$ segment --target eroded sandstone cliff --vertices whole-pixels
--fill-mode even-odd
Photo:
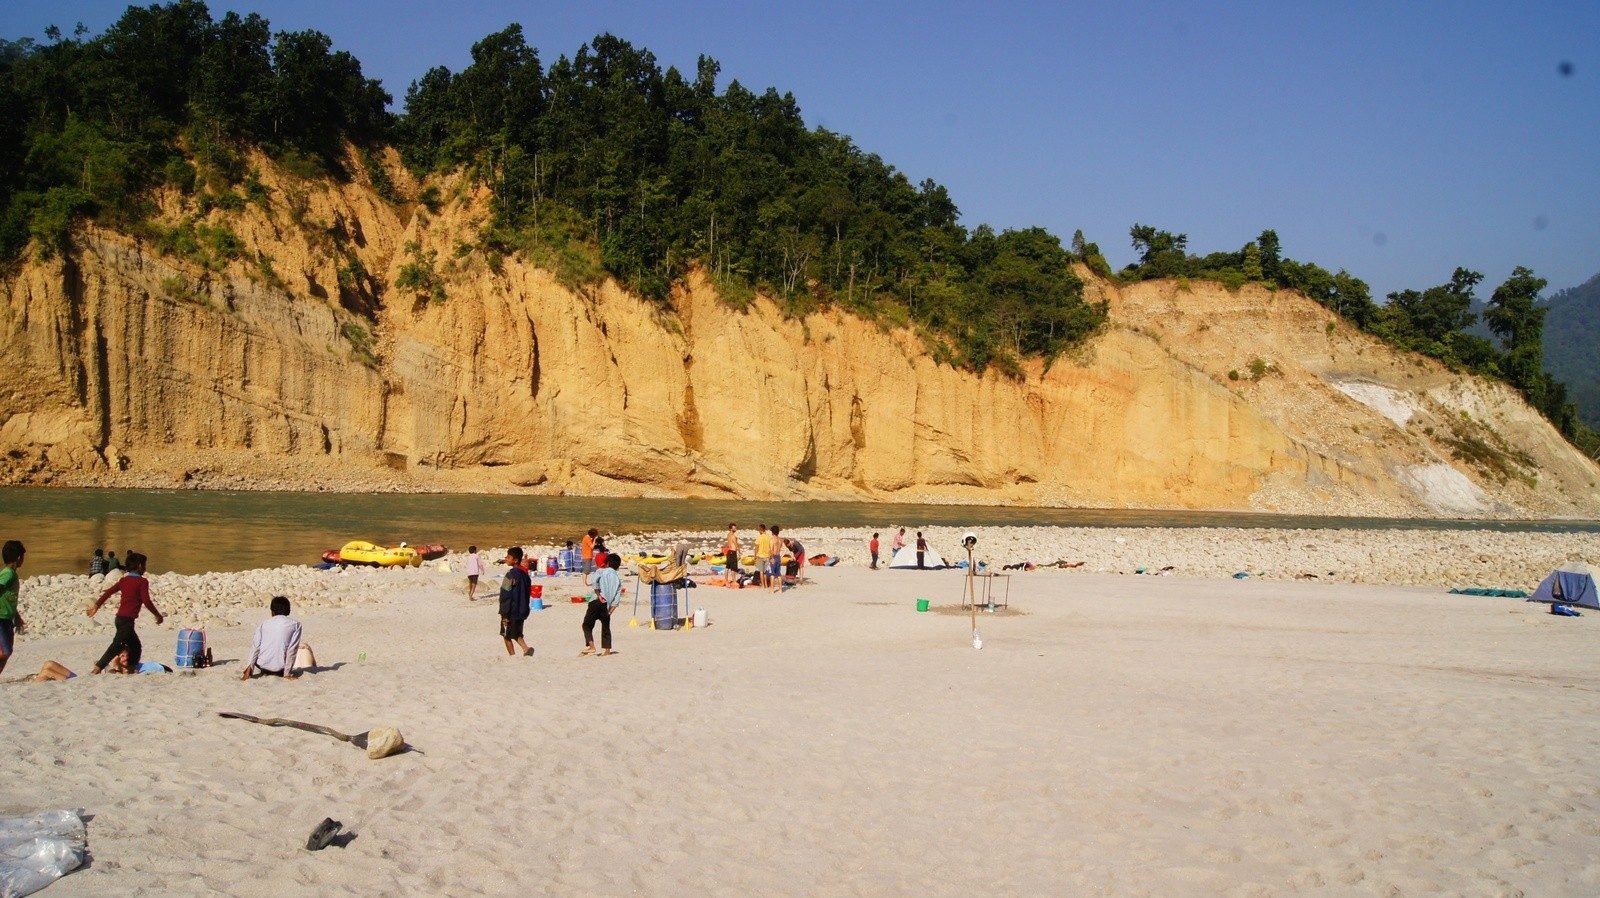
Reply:
[[[419,489],[778,498],[848,498],[1266,510],[1311,513],[1534,516],[1600,514],[1600,472],[1505,386],[1454,374],[1426,359],[1396,353],[1297,294],[1203,284],[1089,282],[1111,306],[1111,325],[1071,357],[1029,366],[1021,380],[935,364],[915,336],[832,310],[792,320],[766,299],[739,310],[694,277],[665,312],[609,284],[574,291],[522,258],[492,259],[474,246],[488,199],[461,182],[440,184],[447,199],[434,210],[385,204],[368,185],[296,181],[260,161],[267,202],[208,212],[199,224],[229,228],[243,248],[226,259],[163,254],[152,242],[90,227],[67,256],[31,262],[0,284],[0,412],[5,481],[23,483],[331,489]],[[443,299],[396,287],[403,266],[420,264],[436,277]],[[187,200],[164,197],[165,221],[181,222]]]

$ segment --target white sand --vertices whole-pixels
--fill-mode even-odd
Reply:
[[[1587,757],[1600,742],[1595,663],[1600,614],[1558,619],[1537,605],[1408,587],[1038,571],[1013,578],[1014,615],[979,616],[986,647],[973,651],[966,616],[912,611],[917,596],[948,606],[960,595],[959,573],[874,572],[846,566],[809,570],[814,582],[787,594],[702,588],[690,594],[714,625],[686,633],[627,628],[631,604],[618,614],[617,657],[579,659],[581,606],[561,604],[577,581],[540,581],[553,607],[528,621],[535,659],[504,656],[492,600],[467,604],[456,576],[428,570],[346,577],[380,586],[334,590],[300,614],[325,669],[293,681],[238,681],[238,661],[192,675],[82,677],[67,683],[1,685],[0,815],[74,805],[87,810],[93,864],[47,889],[47,896],[126,894],[935,894],[1594,894],[1600,891],[1600,779]],[[418,751],[380,761],[324,736],[216,718],[219,709],[300,719],[353,733],[392,723]],[[83,672],[111,636],[108,616],[89,635],[23,635],[6,677],[32,671],[50,657]],[[261,611],[237,612],[214,609],[210,638],[218,659],[239,659]],[[357,834],[348,846],[308,854],[303,841],[325,815]],[[142,620],[147,655],[170,663],[178,617],[162,628]],[[240,575],[268,592],[269,575]]]

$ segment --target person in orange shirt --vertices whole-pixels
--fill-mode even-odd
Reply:
[[[589,585],[589,575],[595,571],[594,553],[596,541],[599,535],[597,529],[591,527],[584,536],[581,543],[581,552],[580,556],[583,585]]]

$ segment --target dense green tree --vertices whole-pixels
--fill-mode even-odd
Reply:
[[[1276,281],[1281,279],[1283,275],[1281,247],[1279,237],[1273,229],[1266,229],[1260,234],[1255,242],[1259,250],[1263,275],[1267,280]]]
[[[1484,321],[1500,340],[1505,350],[1505,358],[1499,365],[1509,383],[1533,397],[1540,392],[1544,373],[1543,352],[1543,329],[1548,309],[1537,303],[1539,294],[1547,284],[1546,280],[1535,276],[1529,268],[1518,266],[1507,280],[1495,290],[1483,315]]]
[[[1387,325],[1393,335],[1411,348],[1441,356],[1449,356],[1448,342],[1451,335],[1471,325],[1477,319],[1472,310],[1475,286],[1482,281],[1482,274],[1458,267],[1448,283],[1423,290],[1404,290],[1388,294]]]
[[[1130,230],[1134,251],[1140,255],[1138,261],[1133,267],[1141,278],[1156,278],[1181,276],[1187,274],[1187,235],[1174,233],[1135,223]]]
[[[47,43],[0,41],[0,263],[15,259],[31,239],[46,253],[65,246],[75,220],[88,215],[128,225],[149,214],[148,189],[165,179],[189,190],[196,178],[183,156],[193,157],[209,187],[243,177],[236,150],[252,143],[276,154],[295,153],[319,158],[327,170],[337,173],[347,140],[366,145],[388,137],[388,98],[376,81],[364,78],[354,57],[333,50],[327,37],[313,31],[272,35],[268,23],[258,15],[229,13],[217,22],[199,0],[180,0],[166,5],[132,6],[100,36],[88,37],[80,26],[69,39],[52,26]]]
[[[270,47],[270,26],[266,20],[254,13],[244,17],[230,11],[216,26],[195,67],[195,82],[190,101],[198,118],[217,138],[263,134],[271,108],[273,73]]]

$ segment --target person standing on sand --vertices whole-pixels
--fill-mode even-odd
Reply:
[[[735,585],[739,578],[739,565],[740,543],[735,524],[730,522],[722,548],[725,556],[725,568],[724,583],[730,586]]]
[[[534,650],[526,644],[524,636],[525,622],[530,613],[531,578],[521,567],[524,555],[521,547],[513,546],[508,551],[505,559],[508,569],[502,581],[499,596],[499,607],[501,622],[500,632],[508,655],[516,655],[515,648],[521,648],[523,656],[533,656]]]
[[[469,601],[475,601],[475,594],[479,579],[482,573],[482,560],[477,547],[470,544],[465,562],[465,567],[467,578],[467,593]]]
[[[773,592],[781,592],[784,584],[781,562],[785,543],[780,535],[780,526],[774,525],[770,530],[769,554],[765,562],[768,576]]]
[[[753,551],[756,576],[756,586],[761,587],[770,585],[767,578],[767,560],[770,553],[771,538],[766,524],[760,524]]]
[[[141,553],[129,552],[127,558],[128,570],[123,577],[105,589],[86,613],[92,618],[113,592],[119,592],[121,596],[115,619],[116,631],[112,642],[93,669],[92,674],[99,674],[122,652],[127,651],[129,669],[138,671],[143,646],[135,630],[135,620],[143,608],[149,608],[159,625],[164,622],[164,616],[153,604],[146,575],[147,559]]]
[[[23,562],[26,549],[20,541],[8,539],[0,549],[0,559],[3,559],[4,567],[0,569],[0,672],[3,672],[14,649],[15,635],[26,628],[19,609],[20,581],[18,570]]]
[[[874,532],[869,542],[869,549],[871,560],[870,569],[874,570],[878,569],[879,555],[879,533]]]
[[[579,653],[584,656],[595,654],[593,635],[594,624],[598,622],[601,627],[601,656],[613,655],[610,618],[620,604],[621,586],[619,571],[621,563],[621,556],[613,554],[606,557],[605,564],[595,575],[594,584],[596,592],[595,598],[589,601],[582,627],[586,647]]]
[[[582,581],[585,586],[589,585],[589,577],[595,570],[594,552],[599,535],[596,528],[590,528],[582,539],[580,560],[583,577]]]
[[[925,569],[924,559],[927,548],[927,543],[921,531],[918,531],[916,535],[916,566],[918,570]]]

